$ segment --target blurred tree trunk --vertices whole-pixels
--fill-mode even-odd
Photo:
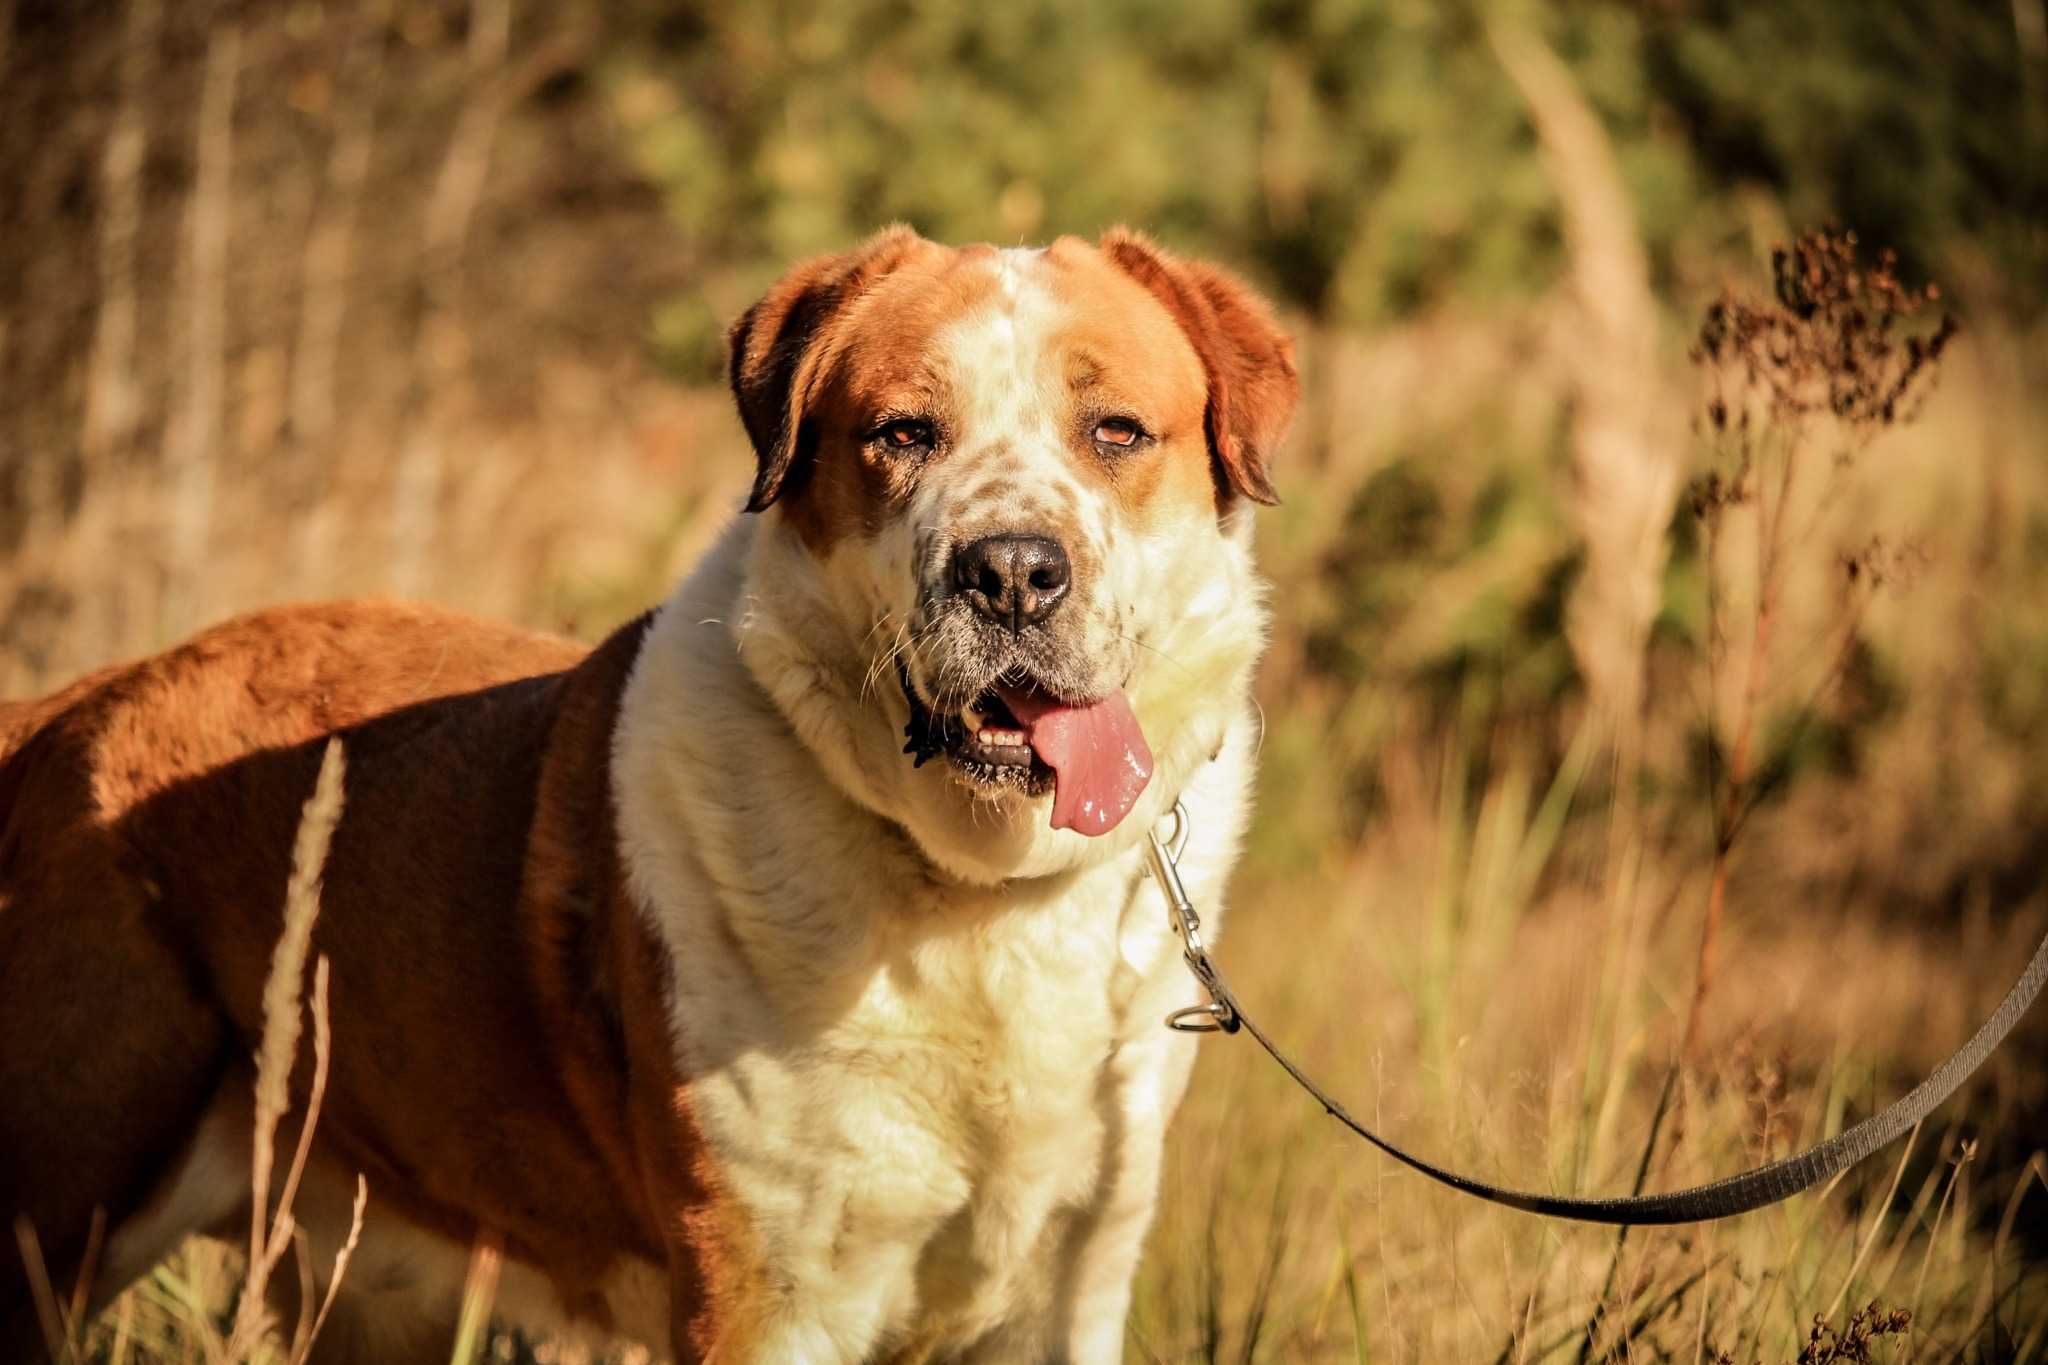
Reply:
[[[229,19],[210,34],[196,135],[197,177],[188,211],[183,300],[182,404],[164,454],[169,493],[168,590],[162,613],[164,633],[180,636],[203,622],[209,610],[208,554],[215,516],[215,493],[223,424],[227,289],[227,255],[232,207],[234,154],[233,121],[243,38],[239,24]]]
[[[1533,30],[1496,27],[1489,30],[1496,54],[1523,99],[1538,136],[1544,166],[1561,206],[1569,269],[1570,335],[1558,350],[1568,361],[1574,392],[1573,416],[1575,520],[1587,557],[1569,609],[1566,633],[1593,700],[1612,728],[1627,784],[1636,751],[1642,704],[1643,650],[1660,601],[1667,532],[1680,481],[1675,423],[1658,351],[1657,313],[1646,256],[1612,144],[1565,66]]]

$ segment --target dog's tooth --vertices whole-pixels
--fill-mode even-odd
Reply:
[[[984,718],[973,702],[961,708],[960,717],[963,724],[971,734],[978,734],[986,723]]]

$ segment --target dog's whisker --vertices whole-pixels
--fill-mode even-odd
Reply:
[[[1169,653],[1124,632],[1113,632],[1117,638],[1152,654],[1184,672],[1191,672],[1186,665]]]
[[[898,624],[895,637],[890,645],[872,660],[863,678],[858,699],[860,704],[864,706],[872,689],[879,684],[886,670],[902,656],[910,641],[905,626]]]

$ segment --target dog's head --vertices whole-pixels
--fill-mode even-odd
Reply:
[[[1290,417],[1298,389],[1289,341],[1249,289],[1216,268],[1175,258],[1136,234],[1115,230],[1095,245],[1066,237],[1041,250],[943,247],[897,227],[849,252],[800,264],[737,322],[731,333],[731,385],[760,462],[748,509],[763,515],[748,572],[749,623],[742,637],[750,665],[839,784],[904,825],[939,863],[976,878],[1026,875],[1075,864],[1132,813],[1154,818],[1240,715],[1264,620],[1249,557],[1249,503],[1275,500],[1266,464]]]

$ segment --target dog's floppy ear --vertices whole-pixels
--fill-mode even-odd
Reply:
[[[1299,392],[1291,339],[1280,329],[1264,299],[1235,277],[1213,265],[1177,258],[1132,229],[1116,228],[1103,235],[1099,248],[1113,262],[1147,288],[1178,321],[1201,361],[1208,383],[1207,434],[1222,496],[1238,494],[1269,505],[1280,501],[1268,474],[1268,461],[1290,423]]]
[[[757,474],[746,510],[759,513],[777,500],[807,454],[812,434],[806,430],[807,411],[823,369],[818,343],[825,339],[829,323],[875,281],[893,270],[926,241],[911,228],[899,224],[882,231],[850,251],[811,258],[794,267],[736,321],[728,333],[730,382],[740,415],[757,455]]]

